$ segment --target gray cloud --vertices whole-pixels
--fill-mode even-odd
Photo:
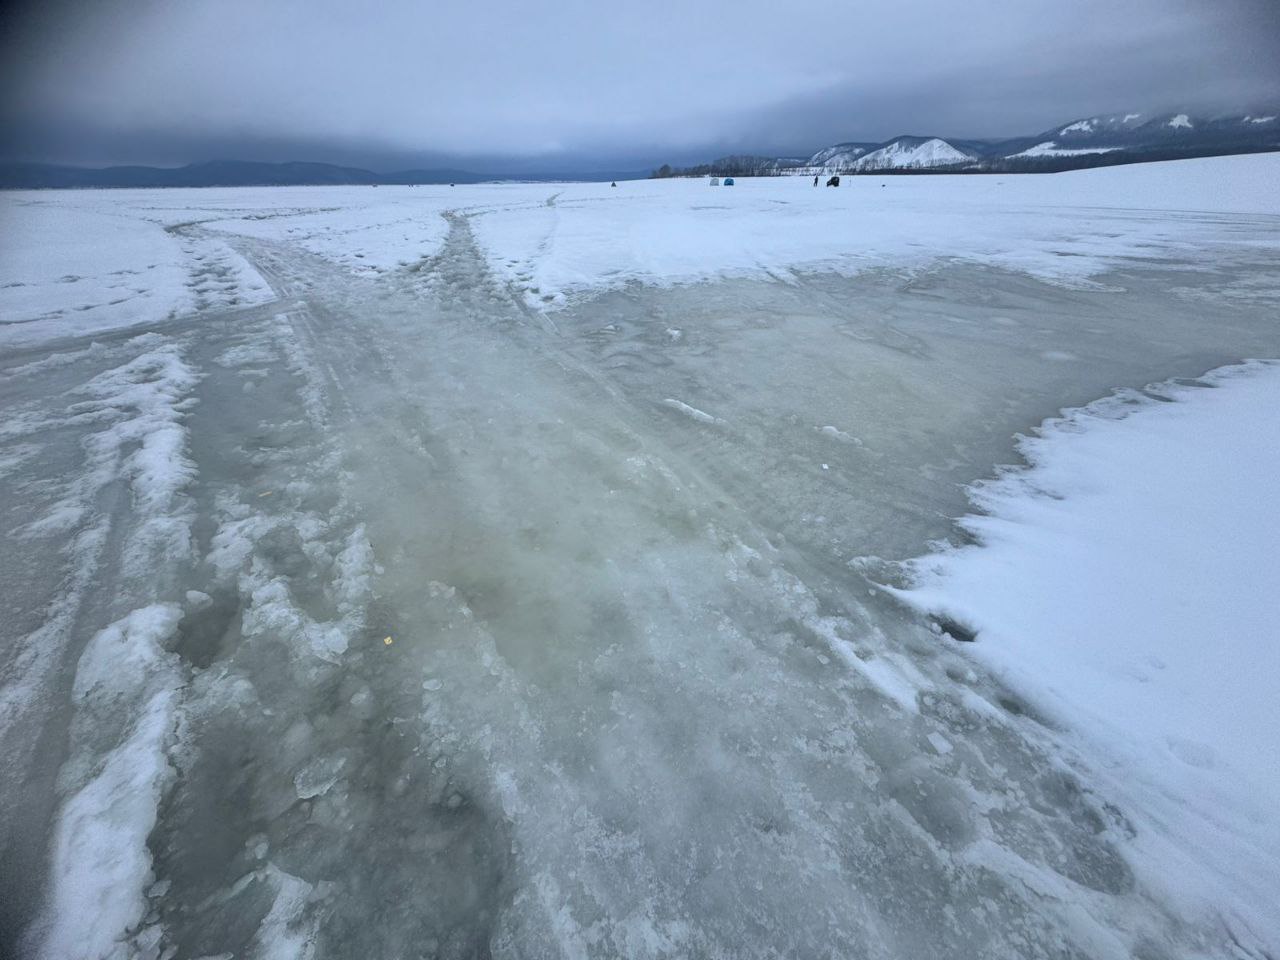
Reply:
[[[223,0],[217,3],[104,0],[10,9],[1,37],[5,155],[84,162],[179,162],[216,156],[301,157],[385,166],[521,160],[528,168],[572,163],[639,164],[699,157],[724,150],[804,152],[841,139],[883,139],[905,131],[962,137],[1026,134],[1079,115],[1116,110],[1186,109],[1212,111],[1280,101],[1280,7],[1272,0],[1000,0],[867,0],[789,9],[772,0],[722,0],[605,5],[588,2],[448,4],[385,0],[364,11],[346,0]]]

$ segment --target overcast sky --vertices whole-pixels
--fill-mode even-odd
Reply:
[[[642,0],[638,3],[384,0],[364,5],[345,0],[47,0],[5,5],[0,38],[0,153],[6,157],[92,164],[131,162],[171,164],[221,157],[326,160],[384,168],[446,164],[555,169],[689,162],[729,152],[799,154],[842,140],[881,140],[903,133],[985,138],[1029,134],[1093,112],[1179,110],[1211,112],[1280,104],[1280,0],[853,0],[806,4],[762,0]]]

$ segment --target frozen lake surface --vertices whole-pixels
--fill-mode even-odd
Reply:
[[[1129,788],[1064,707],[1002,660],[939,630],[934,608],[978,619],[992,607],[903,602],[904,561],[971,537],[966,486],[1019,459],[1015,438],[1067,407],[1280,352],[1280,162],[1262,155],[1036,177],[860,177],[836,191],[785,178],[711,190],[703,182],[37,193],[0,196],[0,764],[0,916],[4,951],[32,957],[953,957],[1156,958],[1275,955],[1280,931],[1255,894],[1277,879],[1277,826],[1266,777],[1213,827],[1222,844],[1261,841],[1248,862],[1195,856],[1207,833],[1187,836],[1186,797]]]

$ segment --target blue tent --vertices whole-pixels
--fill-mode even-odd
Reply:
[[[734,186],[734,178],[730,177],[726,177],[723,181],[723,186]]]

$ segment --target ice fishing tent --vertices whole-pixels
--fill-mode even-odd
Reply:
[[[720,180],[717,176],[710,179],[710,186],[720,186]]]
[[[724,186],[734,186],[734,178],[730,177],[726,177],[724,180]]]

